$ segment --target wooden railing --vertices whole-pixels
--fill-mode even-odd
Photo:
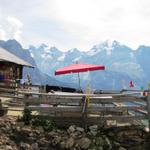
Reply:
[[[148,96],[144,96],[140,95],[141,90],[131,91],[110,92],[102,91],[103,94],[92,94],[66,93],[59,92],[51,93],[43,93],[43,88],[37,85],[37,92],[32,92],[32,86],[28,89],[12,89],[0,88],[0,97],[9,97],[14,98],[20,101],[24,104],[28,103],[28,108],[32,111],[37,111],[39,115],[47,115],[58,119],[58,118],[62,121],[67,119],[71,122],[73,118],[77,118],[83,124],[85,128],[90,124],[98,124],[102,123],[108,124],[109,121],[113,121],[117,123],[124,123],[137,124],[137,122],[144,119],[148,119],[150,128],[150,93],[147,89]],[[87,104],[87,96],[90,96],[90,100],[89,107]],[[127,105],[126,102],[131,102],[133,105]]]

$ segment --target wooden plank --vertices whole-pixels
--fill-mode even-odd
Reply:
[[[27,102],[31,105],[44,104],[60,103],[80,103],[82,99],[83,98],[77,98],[69,97],[65,98],[61,97],[40,97],[42,98],[30,97],[29,95],[29,98],[24,98],[24,100],[22,101]]]
[[[32,95],[28,94],[25,95],[30,95],[29,98],[24,98],[25,103],[27,101],[32,104],[36,104],[45,103],[49,104],[52,103],[66,103],[71,102],[69,103],[76,102],[80,103],[80,102],[82,98],[83,97],[78,98],[74,97],[59,97],[61,96],[57,97],[59,96],[54,97],[56,96],[42,97],[40,98],[36,97],[32,97]],[[137,98],[128,98],[130,97],[119,99],[104,98],[102,97],[103,98],[99,97],[101,98],[90,98],[90,103],[105,103],[120,102],[127,102],[140,101],[142,101],[140,102],[145,101],[145,99]],[[9,95],[0,94],[3,97],[7,97],[14,98],[13,94],[12,96],[10,95]],[[20,95],[20,97],[18,96],[19,97],[14,97],[16,98],[23,99]]]
[[[136,110],[134,111],[142,114],[147,115],[148,115],[148,114],[147,110]]]
[[[114,101],[118,100],[119,102],[119,100],[122,101],[146,101],[146,97],[142,96],[124,96],[120,97],[113,97]]]
[[[10,95],[6,94],[0,94],[0,97],[13,98],[19,99],[23,99],[23,97],[19,96],[15,95],[17,96],[12,95],[8,94]]]
[[[44,107],[40,106],[29,106],[29,109],[33,111],[49,112],[82,112],[84,114],[82,111],[84,111],[82,110],[84,109],[79,106],[60,106],[56,107],[50,106],[51,107],[44,106],[46,107],[42,106]],[[92,107],[88,108],[88,113],[96,113],[104,111],[109,113],[110,112],[116,112],[120,111],[121,112],[129,110],[141,110],[139,109],[143,110],[146,109],[145,106],[126,106],[124,107]],[[141,114],[143,114],[142,112]]]
[[[0,88],[0,92],[6,92],[11,93],[15,93],[17,91],[14,89],[2,88]]]
[[[128,92],[145,92],[143,91],[148,92],[148,90],[142,90],[130,89],[122,89],[124,90],[120,91],[121,93],[125,92],[123,93]]]
[[[138,116],[134,116],[128,115],[124,116],[126,115],[122,116],[102,116],[98,115],[94,116],[90,114],[90,115],[87,116],[87,121],[91,120],[90,119],[96,122],[97,121],[101,121],[102,120],[103,122],[104,118],[106,120],[122,120],[122,119],[124,120],[129,119],[133,119],[131,120],[136,119],[134,120],[138,119],[137,120],[147,119],[147,116],[142,115]],[[71,120],[75,119],[78,119],[79,118],[81,122],[83,120],[79,117],[81,116],[74,116],[74,118],[70,117],[70,115],[66,116],[61,117],[63,121],[63,117],[65,119],[66,118],[70,118],[70,120],[73,119]],[[58,116],[56,116],[56,118],[61,118]],[[49,115],[48,113],[47,117]]]
[[[71,106],[65,107],[67,106],[62,107],[64,106],[59,107],[55,107],[51,106],[52,107],[40,106],[29,106],[29,109],[33,111],[38,111],[53,112],[81,112],[82,111],[80,106],[75,106],[73,107],[74,106],[69,107]]]
[[[110,102],[115,101],[115,102],[132,101],[145,101],[145,97],[141,97],[137,96],[139,97],[132,96],[130,95],[131,93],[129,95],[121,94],[117,94],[109,95],[107,94],[103,95],[105,94],[100,95],[94,94],[90,95],[90,98],[93,103],[100,102]],[[77,99],[82,99],[83,96],[87,96],[89,94],[85,94],[69,93],[70,94],[66,93],[65,94],[63,93],[56,94],[48,93],[50,94],[44,93],[40,93],[36,92],[38,93],[32,92],[18,92],[19,94],[28,95],[37,95],[41,97],[42,99],[46,99],[48,101],[53,99],[51,98],[54,98],[56,102],[57,101],[59,102],[63,100],[63,101],[67,102],[69,100],[75,101]]]
[[[38,98],[32,98],[32,97],[28,99],[25,99],[22,101],[27,102],[30,104],[36,104],[34,105],[41,104],[45,104],[60,103],[79,103],[81,102],[81,98],[40,98],[42,99]],[[94,100],[90,99],[90,103],[95,104],[106,104],[114,102],[120,102],[118,103],[123,102],[133,102],[133,101],[128,99],[126,100],[121,100],[105,99],[98,99]]]
[[[97,123],[96,122],[98,123],[105,120],[110,120],[123,121],[127,121],[127,123],[130,119],[130,121],[133,120],[140,120],[147,119],[147,116],[143,115],[137,116],[128,116],[130,115],[126,116],[125,115],[121,116],[105,116],[99,117],[101,116],[97,117],[87,117],[87,119],[88,121],[93,120],[93,122]]]
[[[37,88],[40,88],[42,86],[40,85],[32,85],[34,84],[31,85],[29,86],[35,88],[33,87]],[[25,86],[22,84],[19,85],[20,89],[21,88]]]
[[[120,95],[126,94],[126,95],[130,94],[134,95],[132,94],[140,94],[140,93],[144,91],[142,90],[133,90],[127,89],[129,90],[123,90],[119,91],[113,90],[100,90],[100,94],[99,92],[100,96],[102,94],[108,94],[106,95],[110,94],[114,94],[117,95],[115,94]],[[32,85],[29,87],[33,87],[34,89],[34,87],[39,88],[43,87],[42,88],[44,87],[40,85]],[[68,93],[66,92],[62,92],[54,91],[57,93]],[[23,85],[20,85],[20,87],[23,87]],[[146,91],[148,90],[143,90]]]
[[[29,92],[26,92],[22,91],[24,92],[20,91],[17,93],[25,95],[31,94],[29,95],[34,95],[47,96],[58,97],[56,96],[61,97],[59,96],[65,97],[69,96],[74,97],[81,97],[85,95],[88,95],[86,94],[81,94],[71,93],[67,93],[67,94],[62,92],[58,94],[56,93],[43,93],[35,92],[31,92],[27,91]]]
[[[16,107],[24,107],[26,105],[22,104],[14,103],[7,102],[3,102],[4,106],[5,105]]]
[[[14,80],[1,80],[0,83],[0,87],[9,88],[15,88],[16,86],[16,81]]]
[[[44,104],[59,103],[80,103],[82,99],[82,97],[73,97],[71,96],[65,97],[58,95],[60,96],[56,95],[58,96],[54,95],[56,96],[48,96],[38,97],[40,98],[36,97],[32,97],[32,95],[26,98],[24,98],[24,101],[29,103],[30,104],[39,104],[43,103]],[[91,98],[90,99],[90,103],[105,103],[120,102],[133,102],[133,100],[138,101],[145,101],[145,97],[143,100],[143,98],[131,97],[124,97],[117,99],[113,99],[110,97],[93,97]]]
[[[105,97],[92,97],[91,99],[90,97],[90,102],[95,103],[102,103],[100,102],[104,103],[107,102],[105,103],[118,102],[120,103],[121,102],[129,102],[138,101],[142,102],[146,101],[146,99],[142,97],[143,98],[139,97],[122,97],[114,98],[116,97],[111,98]]]
[[[118,107],[120,106],[114,107],[104,107],[98,106],[100,107],[96,106],[95,107],[93,106],[91,107],[89,107],[88,110],[90,112],[96,112],[107,111],[105,112],[109,111],[107,112],[112,111],[119,111],[134,110],[145,110],[148,108],[145,106],[126,106]]]
[[[85,130],[86,132],[87,130],[87,109],[88,105],[87,107],[88,103],[87,98],[84,96],[82,100],[82,114],[83,126]]]
[[[134,101],[131,103],[138,105],[142,105],[146,106],[147,102],[146,104],[147,98],[146,101],[142,102],[143,101],[139,102],[141,101]]]
[[[140,94],[140,92],[133,92],[122,94],[124,93],[120,94],[89,94],[75,93],[71,93],[61,92],[49,93],[45,93],[31,92],[21,92],[20,90],[19,94],[25,94],[23,95],[30,94],[34,95],[49,96],[62,96],[67,97],[65,96],[80,97],[86,96],[95,97],[95,96],[102,97],[111,96],[116,97],[125,96],[129,95]]]
[[[8,108],[8,111],[25,111],[22,109],[18,109],[14,108],[16,109],[10,108]]]

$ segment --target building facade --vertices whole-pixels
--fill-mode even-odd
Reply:
[[[0,48],[0,85],[7,85],[11,83],[11,81],[20,81],[18,80],[22,79],[23,69],[24,66],[29,67],[33,67],[32,65],[18,57],[13,54],[2,48]]]

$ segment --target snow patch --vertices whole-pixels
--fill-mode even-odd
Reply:
[[[71,53],[74,52],[75,49],[72,49],[68,51]]]
[[[112,51],[113,51],[115,46],[119,44],[120,43],[114,40],[107,40],[99,44],[94,46],[90,51],[88,51],[87,55],[92,56],[93,56],[100,52],[105,50],[107,54],[107,55],[111,55]]]
[[[81,55],[80,57],[75,58],[72,62],[77,62],[81,59]]]
[[[71,49],[67,52],[72,53],[79,50],[76,48],[72,48],[74,49]]]
[[[48,55],[47,54],[46,59],[52,59],[54,58],[50,55]]]
[[[50,55],[48,55],[44,53],[45,54],[43,54],[40,56],[44,59],[52,59],[52,56]]]
[[[93,56],[97,54],[99,52],[96,46],[89,51],[87,53],[88,56]]]
[[[45,58],[45,54],[42,54],[41,57],[44,58]]]
[[[33,59],[34,58],[34,54],[32,53],[30,53],[30,55]]]
[[[116,42],[113,40],[107,40],[106,43],[108,45],[103,48],[106,50],[107,55],[111,55],[112,51],[113,50],[115,45],[116,45]]]
[[[48,46],[45,46],[43,50],[45,53],[49,53],[50,50]]]
[[[135,58],[134,54],[131,52],[130,51],[130,56],[131,58]]]
[[[58,57],[58,59],[56,60],[60,61],[64,61],[64,60],[66,56],[64,53],[62,56]]]
[[[107,47],[105,48],[106,50],[107,55],[111,55],[113,48],[114,47]]]

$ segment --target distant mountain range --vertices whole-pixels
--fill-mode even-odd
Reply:
[[[32,74],[34,83],[38,83],[54,85],[65,85],[73,86],[77,85],[78,81],[76,74],[72,74],[57,76],[54,75],[55,70],[73,63],[80,62],[85,63],[96,64],[100,64],[105,65],[106,69],[105,71],[98,71],[82,73],[80,74],[81,78],[81,86],[86,87],[89,81],[91,86],[94,89],[116,89],[129,88],[129,83],[131,79],[135,85],[135,88],[145,87],[146,89],[148,83],[150,80],[150,46],[139,46],[138,49],[134,50],[127,46],[119,43],[118,41],[113,41],[111,42],[108,40],[92,47],[89,51],[85,52],[80,51],[76,48],[66,51],[68,52],[63,52],[55,47],[49,47],[43,43],[40,47],[31,46],[27,49],[23,49],[21,45],[17,41],[13,40],[6,41],[0,41],[0,46],[15,54],[25,60],[31,63],[33,65],[38,67],[34,69],[35,70],[31,69],[25,68],[24,73],[30,72]]]
[[[23,78],[26,79],[27,77],[28,72],[32,77],[32,82],[33,84],[42,85],[40,84],[44,85],[48,84],[49,85],[57,85],[64,86],[62,85],[69,86],[66,83],[60,82],[55,79],[51,77],[46,74],[42,73],[37,66],[34,59],[31,56],[31,54],[28,49],[26,49],[22,48],[21,44],[15,40],[10,40],[6,41],[0,40],[0,47],[6,48],[5,49],[19,57],[33,65],[36,68],[30,68],[24,67],[23,72]]]

